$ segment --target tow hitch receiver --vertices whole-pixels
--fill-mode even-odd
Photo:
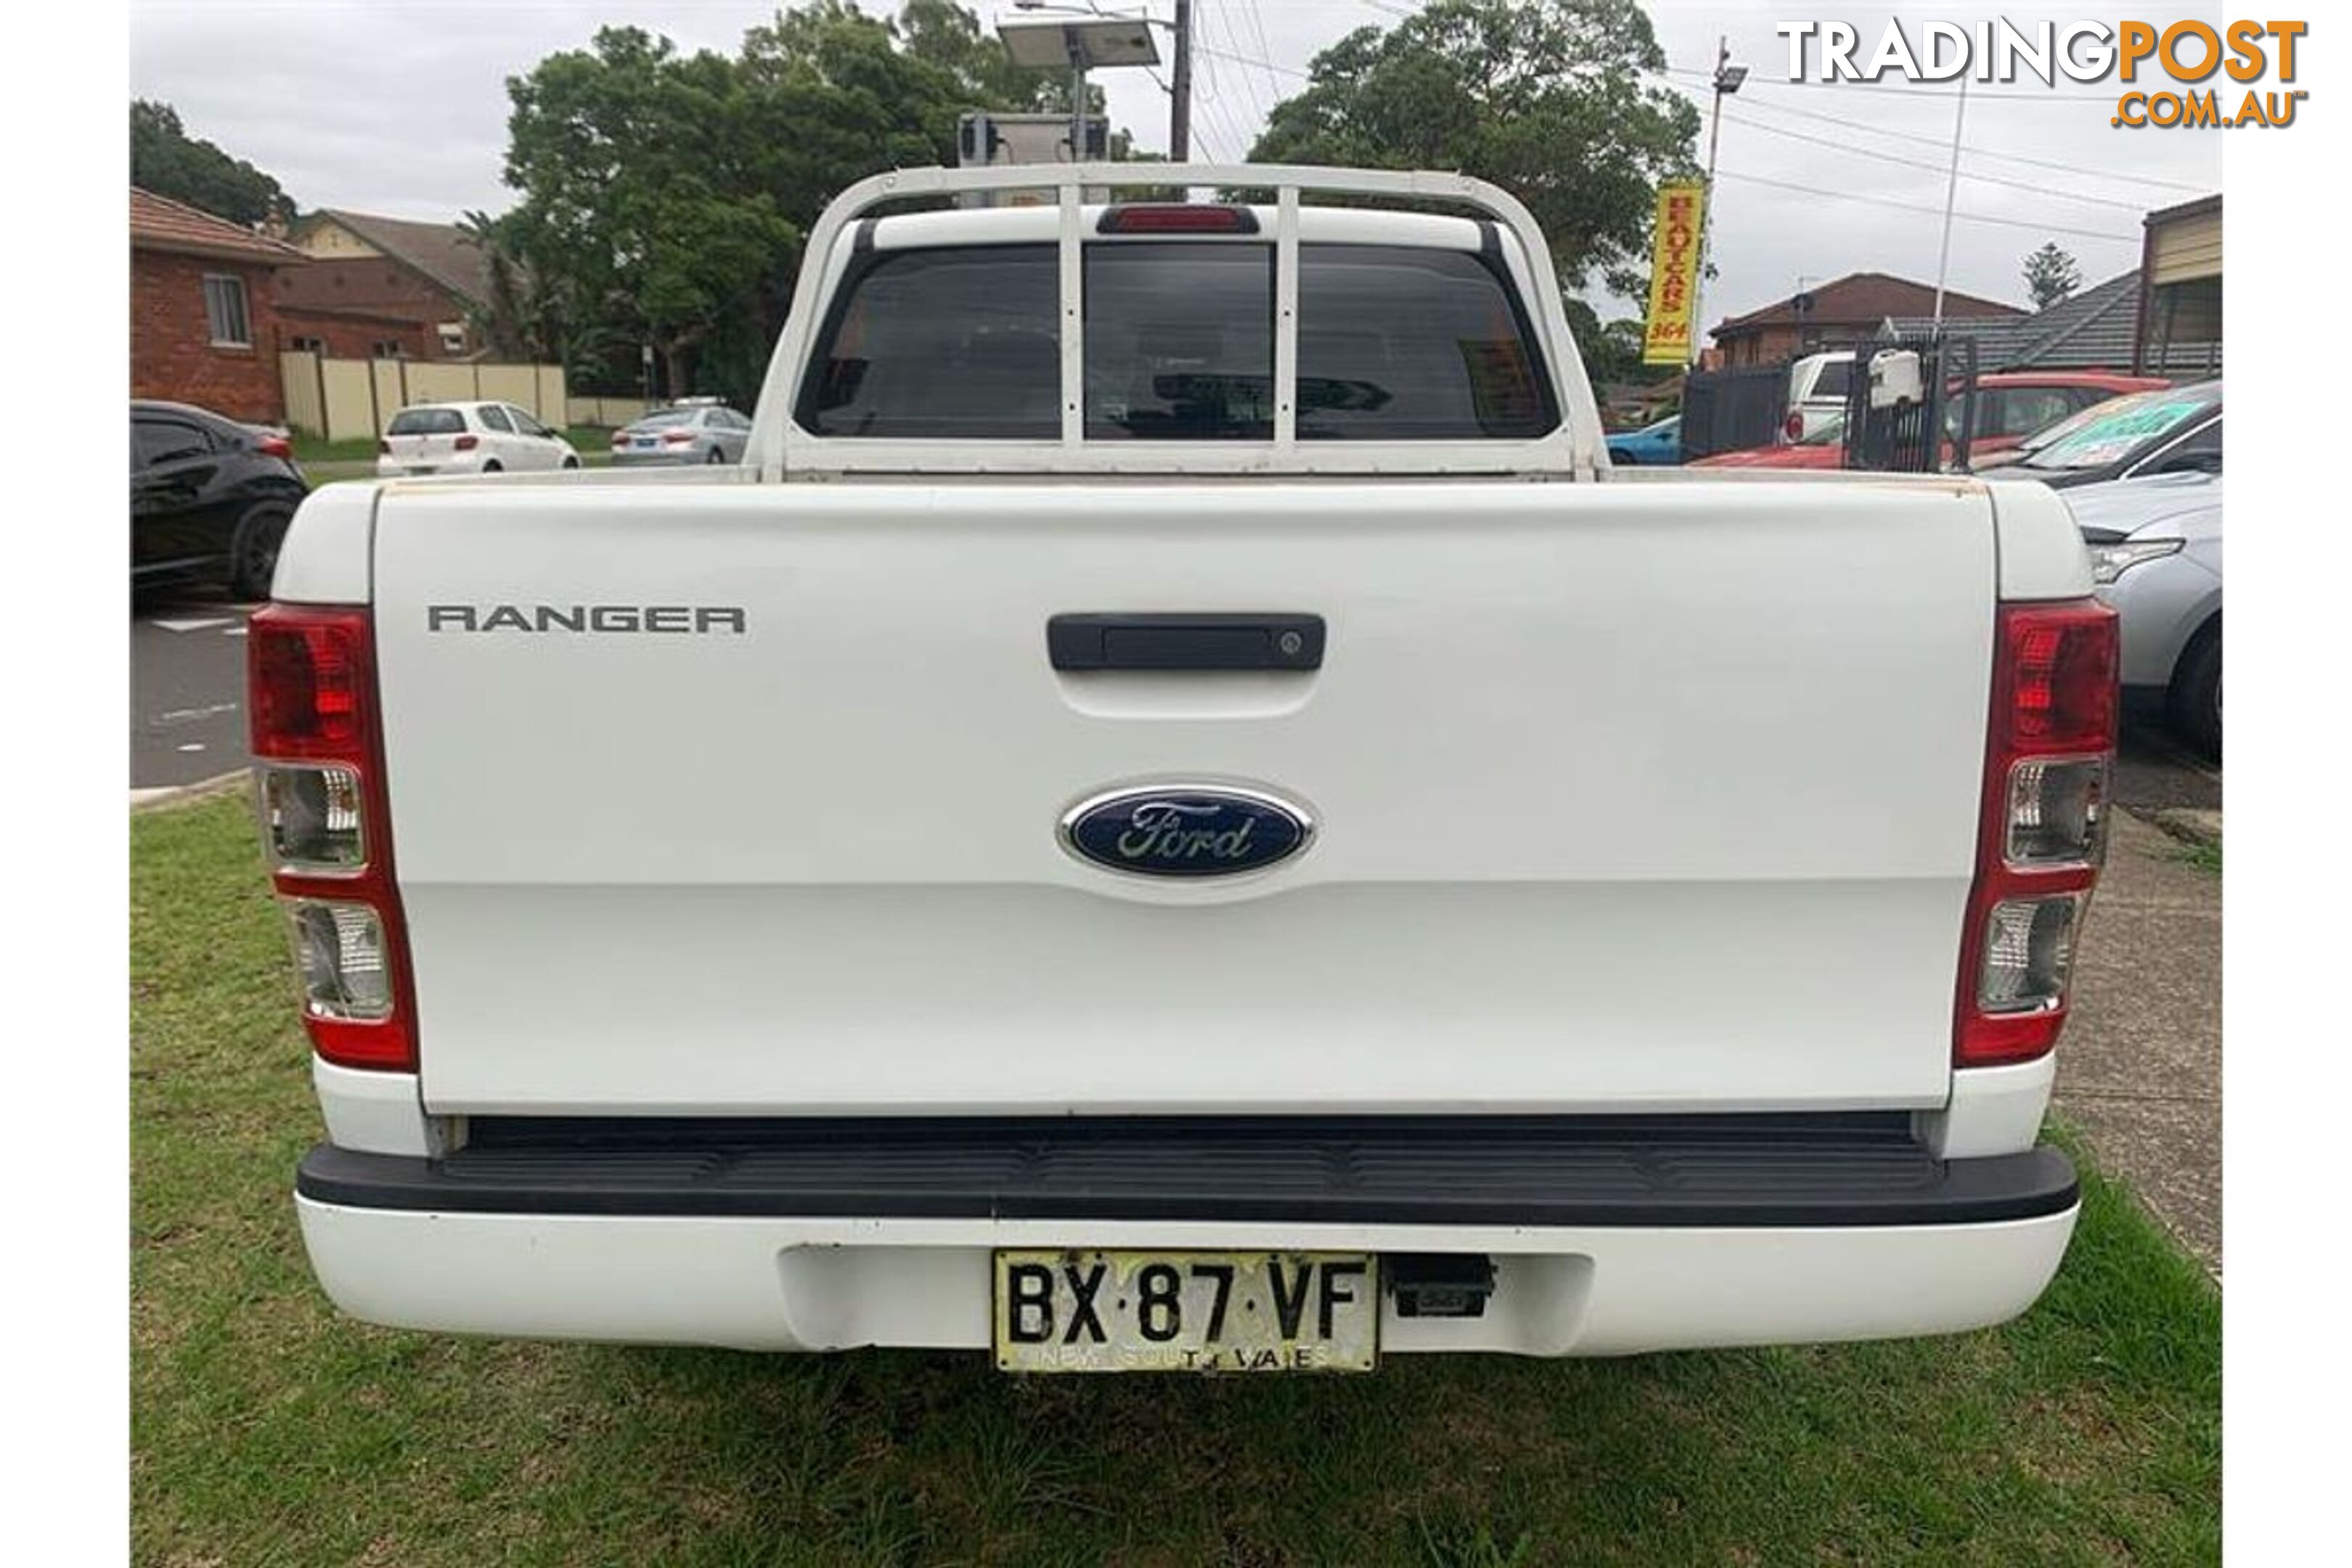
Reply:
[[[1383,1268],[1395,1298],[1400,1318],[1482,1318],[1494,1288],[1495,1270],[1491,1258],[1483,1255],[1454,1254],[1408,1254],[1384,1257]]]

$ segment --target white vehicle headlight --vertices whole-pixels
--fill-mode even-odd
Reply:
[[[2095,583],[2101,584],[2111,584],[2134,566],[2180,552],[2185,542],[2182,539],[2127,540],[2113,543],[2095,545],[2091,548]]]

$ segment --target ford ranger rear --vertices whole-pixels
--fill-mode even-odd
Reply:
[[[818,1351],[881,1344],[988,1351],[1008,1371],[1365,1369],[1387,1353],[1485,1351],[1555,1355],[1955,1331],[2022,1311],[2058,1267],[2077,1212],[2072,1170],[2038,1139],[2074,943],[2098,868],[2114,729],[2115,630],[2064,509],[2041,488],[1853,475],[1726,480],[1612,473],[1543,237],[1513,197],[1465,177],[1250,166],[1089,165],[881,175],[843,194],[814,230],[741,469],[399,480],[323,489],[301,508],[249,642],[263,833],[295,935],[327,1135],[297,1176],[302,1234],[327,1293],[366,1321],[458,1332]],[[1045,205],[938,211],[961,193],[1045,184]],[[1259,203],[1160,200],[1171,186],[1269,193]]]

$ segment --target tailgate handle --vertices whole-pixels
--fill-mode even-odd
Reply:
[[[1321,668],[1325,643],[1325,623],[1319,615],[1273,613],[1056,614],[1048,620],[1046,641],[1052,668],[1066,671],[1124,670],[1198,671],[1250,670],[1309,671]]]

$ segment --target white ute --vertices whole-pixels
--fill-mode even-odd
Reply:
[[[2038,1140],[2074,943],[2097,869],[2114,727],[2116,633],[2064,508],[2041,487],[1853,475],[1723,480],[1612,474],[1541,235],[1513,197],[1463,176],[1263,166],[1079,165],[880,175],[844,193],[815,227],[740,468],[335,484],[304,503],[249,639],[263,830],[297,942],[326,1134],[296,1177],[301,1231],[326,1293],[367,1321],[467,1333],[817,1351],[878,1345],[986,1350],[1008,1371],[1367,1369],[1384,1354],[1485,1351],[1550,1356],[1958,1331],[2021,1312],[2058,1268],[2077,1214],[2074,1172]],[[1046,205],[940,211],[961,192],[1045,186]],[[1165,203],[1172,186],[1266,192],[1263,205]],[[1452,204],[1473,216],[1381,210],[1366,197]]]

